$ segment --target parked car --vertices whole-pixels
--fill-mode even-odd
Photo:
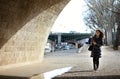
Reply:
[[[45,47],[45,52],[55,52],[55,47],[53,46],[49,43],[47,43]]]
[[[51,46],[46,45],[45,48],[45,52],[51,52]]]
[[[70,49],[68,45],[66,45],[61,48],[64,50],[69,50]]]
[[[72,44],[68,44],[70,49],[74,49],[75,47],[76,46]]]

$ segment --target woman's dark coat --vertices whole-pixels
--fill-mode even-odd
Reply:
[[[101,46],[103,45],[103,41],[102,38],[97,38],[95,35],[92,39],[93,42],[94,40],[97,44],[96,45],[92,44],[93,46],[92,53],[92,57],[99,57],[97,58],[101,57]]]

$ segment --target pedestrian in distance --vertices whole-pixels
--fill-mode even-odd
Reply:
[[[92,36],[90,36],[88,42],[89,46],[91,44]]]
[[[90,44],[91,48],[90,46],[88,50],[92,51],[91,52],[91,57],[93,57],[93,67],[95,71],[99,68],[99,58],[101,58],[101,47],[103,44],[103,34],[100,30],[96,30],[95,33],[96,34],[92,37],[91,42],[91,46]]]

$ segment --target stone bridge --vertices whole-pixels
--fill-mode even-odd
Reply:
[[[11,66],[9,67],[19,66],[23,65],[37,62],[41,62],[44,56],[44,47],[48,37],[50,31],[52,26],[56,19],[59,14],[70,0],[0,0],[0,68],[6,67]]]

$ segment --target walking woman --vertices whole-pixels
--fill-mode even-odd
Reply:
[[[96,30],[95,33],[95,35],[93,37],[91,43],[92,41],[92,48],[93,46],[91,53],[92,51],[91,56],[92,58],[93,56],[93,65],[95,72],[99,67],[99,58],[101,58],[101,47],[103,44],[103,34],[100,30]]]

